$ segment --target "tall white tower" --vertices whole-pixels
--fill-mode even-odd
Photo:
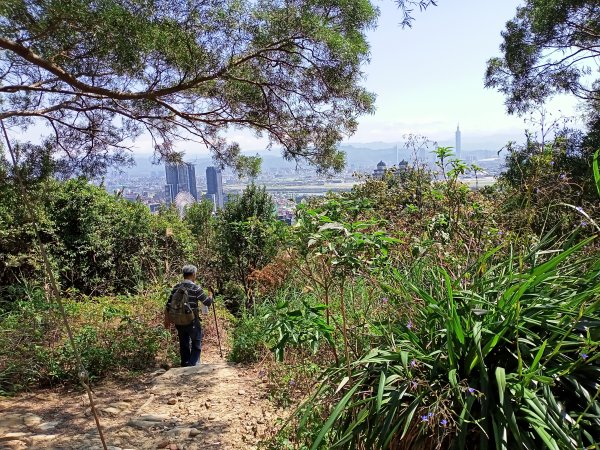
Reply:
[[[456,157],[460,160],[462,156],[461,153],[461,133],[459,127],[457,123],[457,128],[455,134],[455,149]]]

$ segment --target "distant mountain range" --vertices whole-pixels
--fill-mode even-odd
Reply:
[[[346,152],[347,166],[351,168],[374,168],[381,159],[389,166],[394,165],[398,156],[399,161],[404,159],[410,162],[413,158],[413,152],[399,144],[380,142],[349,144],[340,145],[340,149]],[[134,154],[135,166],[125,169],[126,173],[132,176],[142,176],[160,172],[161,176],[164,172],[164,166],[152,164],[152,155],[144,154]],[[298,165],[294,162],[284,160],[279,151],[274,149],[270,151],[253,151],[243,152],[247,155],[254,155],[258,154],[263,158],[262,169],[294,168]],[[493,149],[482,147],[482,149],[463,151],[462,158],[467,161],[491,158],[496,158],[500,149]],[[196,154],[189,152],[185,155],[184,160],[195,164],[197,174],[201,176],[205,168],[214,164],[211,158],[204,154]],[[420,154],[419,158],[432,160],[434,155],[428,154]],[[453,143],[440,142],[438,145],[453,146]],[[398,150],[396,153],[396,145],[398,145]],[[304,167],[305,163],[299,166]]]

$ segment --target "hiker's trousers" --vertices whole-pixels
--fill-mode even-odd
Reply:
[[[200,360],[202,341],[202,333],[201,324],[197,318],[192,324],[185,326],[176,326],[178,333],[180,348],[181,366],[184,367],[197,365]]]

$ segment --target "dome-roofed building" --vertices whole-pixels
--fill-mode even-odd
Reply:
[[[377,168],[373,171],[373,173],[372,177],[381,179],[384,175],[387,168],[387,166],[385,162],[381,161],[377,164]]]

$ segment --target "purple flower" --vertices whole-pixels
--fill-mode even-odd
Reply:
[[[418,385],[416,381],[412,381],[411,383],[411,387],[412,389],[416,389],[418,386]]]
[[[563,173],[561,173],[559,177],[562,181],[563,180],[566,179],[566,175]]]
[[[407,328],[407,329],[411,330],[413,328],[413,324],[411,320],[409,320],[406,326]]]
[[[474,388],[470,387],[469,386],[468,391],[470,394],[474,394],[475,390]]]
[[[383,304],[387,304],[389,300],[387,297],[383,297],[381,300],[381,301]]]
[[[446,426],[448,422],[447,421],[446,419],[442,419],[440,422],[440,423],[442,426]]]
[[[581,356],[583,360],[586,360],[588,357],[589,356],[585,353],[582,353]]]
[[[265,371],[261,369],[258,373],[258,376],[262,378],[265,375]]]
[[[583,213],[583,208],[581,207],[576,207],[576,209],[578,212]]]
[[[498,231],[498,233],[496,233],[500,236],[503,235],[503,231]]]
[[[294,380],[290,380],[289,383],[290,386],[294,386],[296,384]]]
[[[585,221],[581,221],[580,225],[583,227],[587,226],[589,224]]]
[[[552,165],[554,165],[554,161],[550,161],[550,165],[554,166]]]
[[[416,360],[414,359],[412,360],[411,360],[410,364],[411,368],[414,368],[416,365]]]
[[[427,422],[429,419],[429,415],[423,415],[422,417],[421,415],[421,419],[423,422]]]

